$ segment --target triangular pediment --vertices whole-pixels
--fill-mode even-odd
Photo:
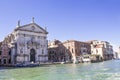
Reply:
[[[24,25],[19,27],[14,30],[18,30],[27,31],[35,32],[46,33],[47,34],[46,30],[41,27],[35,23],[29,23],[31,24]]]

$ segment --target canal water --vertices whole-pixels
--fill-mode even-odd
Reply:
[[[39,67],[27,68],[8,69],[0,69],[0,80],[120,80],[120,60],[111,60],[109,61],[102,62],[96,63],[89,63],[73,64],[64,64],[52,65],[48,65]]]

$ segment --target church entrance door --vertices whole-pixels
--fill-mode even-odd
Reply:
[[[30,51],[30,62],[35,62],[35,49],[32,48]]]

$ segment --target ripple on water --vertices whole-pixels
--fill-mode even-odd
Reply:
[[[43,67],[27,68],[10,69],[6,69],[0,70],[0,80],[120,80],[120,65],[117,63],[120,63],[120,62],[116,61],[106,61],[106,62],[90,64],[68,64],[56,65],[52,65]]]

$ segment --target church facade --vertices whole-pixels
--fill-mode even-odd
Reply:
[[[44,62],[48,61],[48,45],[47,36],[48,32],[40,26],[34,22],[34,18],[33,17],[32,23],[27,24],[22,26],[20,25],[20,21],[18,21],[18,23],[17,28],[13,29],[15,30],[5,38],[4,41],[6,41],[9,46],[9,47],[11,50],[11,62],[12,64],[23,63],[30,63],[28,62],[37,63]]]

